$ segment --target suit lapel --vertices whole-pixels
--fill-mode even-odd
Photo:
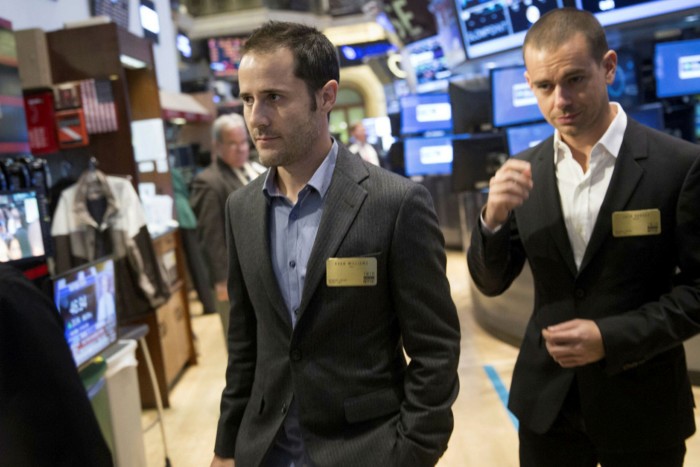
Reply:
[[[251,229],[245,228],[239,228],[239,232],[249,233],[249,237],[240,244],[251,245],[249,253],[254,263],[259,265],[258,273],[260,278],[259,282],[263,284],[271,304],[291,328],[291,320],[279,288],[276,276],[273,270],[269,241],[269,205],[267,199],[261,192],[265,177],[260,177],[250,183],[255,185],[249,192],[246,214],[248,225],[255,227]]]
[[[628,119],[627,127],[611,180],[602,204],[580,268],[581,272],[585,268],[605,240],[611,235],[612,225],[612,213],[623,210],[628,203],[644,172],[639,162],[647,157],[646,150],[646,135],[634,121]]]
[[[529,225],[528,216],[538,220],[531,225],[550,225],[549,231],[553,241],[570,271],[575,277],[577,270],[575,261],[563,217],[557,183],[555,171],[552,137],[542,145],[538,155],[534,157],[532,166],[534,186],[528,203],[530,207],[527,214],[518,223],[524,222],[525,226]]]
[[[359,182],[368,176],[368,172],[359,158],[350,154],[344,147],[340,146],[337,161],[332,180],[327,192],[322,216],[319,227],[307,266],[307,274],[302,295],[300,307],[300,319],[325,273],[326,267],[325,263],[327,258],[332,257],[338,249],[355,218],[367,194],[366,190],[359,186]]]

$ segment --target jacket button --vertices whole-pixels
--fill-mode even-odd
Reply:
[[[579,299],[581,299],[585,297],[585,293],[584,289],[578,288],[577,288],[574,293],[575,297]]]
[[[292,361],[297,361],[301,360],[302,356],[301,351],[297,349],[293,349],[290,354]]]

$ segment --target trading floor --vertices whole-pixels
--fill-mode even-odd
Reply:
[[[452,251],[448,253],[448,271],[453,297],[459,312],[462,330],[462,350],[459,371],[461,390],[454,406],[455,426],[447,451],[439,463],[438,467],[514,467],[518,465],[516,420],[506,410],[504,404],[506,400],[517,349],[488,335],[474,322],[469,309],[469,285],[464,252]],[[224,373],[226,362],[224,344],[218,315],[201,315],[195,305],[193,321],[199,355],[198,364],[187,369],[170,395],[171,408],[166,409],[165,420],[168,454],[173,467],[206,467],[211,459],[219,409],[219,397],[224,385]],[[164,463],[163,446],[159,431],[156,427],[146,433],[146,448],[149,467],[162,467]],[[689,439],[685,466],[700,466],[700,436],[696,435]],[[145,411],[143,417],[144,425],[155,418],[155,411]],[[696,401],[700,399],[700,387],[694,387]],[[696,411],[696,423],[700,426],[700,412]]]

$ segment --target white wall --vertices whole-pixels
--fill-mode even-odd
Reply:
[[[90,18],[90,0],[0,0],[0,17],[10,21],[14,29],[40,28],[48,32],[63,28],[64,23],[84,20]],[[159,36],[160,44],[154,44],[154,54],[159,88],[174,92],[180,92],[179,75],[177,65],[177,52],[175,48],[175,29],[171,17],[169,0],[154,0],[159,16],[161,31]],[[142,37],[143,33],[139,20],[138,14],[139,0],[130,0],[129,9],[130,14],[129,29],[133,34]]]

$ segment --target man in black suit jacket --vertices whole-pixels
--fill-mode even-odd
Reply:
[[[556,128],[554,136],[505,163],[490,182],[489,197],[468,252],[469,270],[478,288],[487,295],[498,295],[507,289],[528,260],[535,283],[535,309],[527,327],[513,376],[509,407],[520,420],[520,457],[522,466],[646,466],[682,466],[685,453],[685,439],[694,432],[693,402],[682,341],[700,332],[700,148],[648,128],[628,118],[620,106],[608,101],[606,86],[614,80],[617,61],[615,51],[609,50],[603,29],[591,14],[571,9],[559,9],[546,14],[528,31],[523,48],[528,80],[545,118]]]
[[[457,368],[460,344],[459,323],[446,277],[443,241],[427,189],[365,162],[340,145],[330,135],[329,118],[338,90],[339,68],[335,47],[316,29],[297,24],[269,22],[254,32],[246,44],[238,73],[245,119],[264,165],[271,167],[267,174],[231,195],[226,206],[231,320],[228,332],[229,361],[212,466],[261,466],[393,466],[432,467],[445,450],[453,427],[451,407],[458,392]]]
[[[109,467],[113,465],[111,452],[104,439],[86,392],[82,384],[68,345],[65,339],[63,324],[53,302],[11,265],[0,264],[0,465],[18,467],[65,467],[84,466]]]

